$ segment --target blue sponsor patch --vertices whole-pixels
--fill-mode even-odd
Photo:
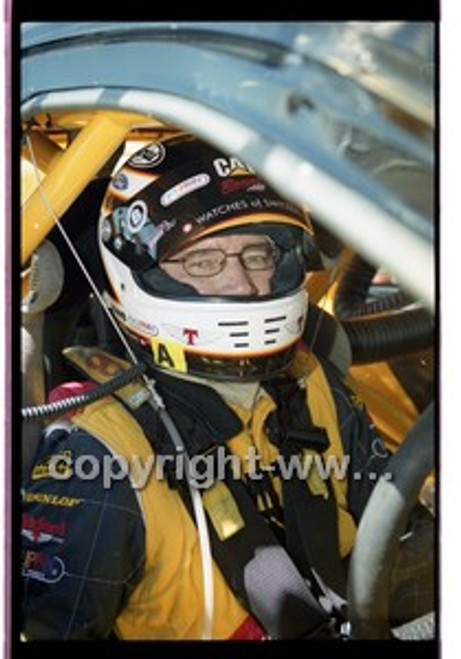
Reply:
[[[120,190],[125,190],[128,188],[129,180],[128,182],[128,178],[124,173],[120,173],[116,175],[112,181],[112,185],[115,189]]]
[[[63,560],[59,557],[54,555],[50,555],[42,551],[38,551],[26,550],[23,555],[22,575],[46,583],[56,583],[65,575],[65,566]]]

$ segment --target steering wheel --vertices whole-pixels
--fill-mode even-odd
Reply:
[[[430,402],[407,435],[404,441],[390,459],[386,474],[381,476],[372,493],[359,525],[356,542],[349,566],[348,591],[349,612],[351,624],[351,634],[354,639],[416,639],[420,640],[434,638],[434,612],[427,612],[397,628],[391,629],[391,592],[393,571],[399,558],[400,542],[407,529],[425,479],[432,471],[434,464],[434,402]],[[430,533],[426,535],[432,545],[424,548],[434,551]]]

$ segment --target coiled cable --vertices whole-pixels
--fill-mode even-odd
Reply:
[[[21,412],[23,420],[28,421],[55,415],[90,404],[122,388],[127,384],[141,375],[146,371],[146,365],[141,362],[136,363],[109,381],[99,385],[93,389],[82,394],[70,397],[56,402],[22,408]]]

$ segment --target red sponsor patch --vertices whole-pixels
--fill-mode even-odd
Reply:
[[[221,182],[221,192],[224,194],[229,194],[237,191],[242,189],[246,189],[254,185],[261,185],[261,181],[256,177],[246,176],[241,178],[228,178]]]
[[[44,517],[36,517],[30,514],[23,513],[22,518],[22,524],[23,534],[29,537],[35,542],[62,541],[66,534],[66,522],[51,522]]]

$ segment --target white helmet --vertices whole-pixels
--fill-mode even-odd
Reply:
[[[308,299],[305,284],[306,270],[315,268],[317,259],[312,227],[305,213],[291,203],[281,198],[247,166],[193,137],[181,135],[150,145],[135,153],[113,177],[103,201],[98,234],[103,263],[110,285],[105,298],[136,353],[153,367],[220,379],[259,380],[278,374],[288,367],[304,328]],[[269,296],[202,296],[193,288],[170,277],[158,264],[198,240],[219,233],[261,233],[270,237],[275,244],[278,254]]]

